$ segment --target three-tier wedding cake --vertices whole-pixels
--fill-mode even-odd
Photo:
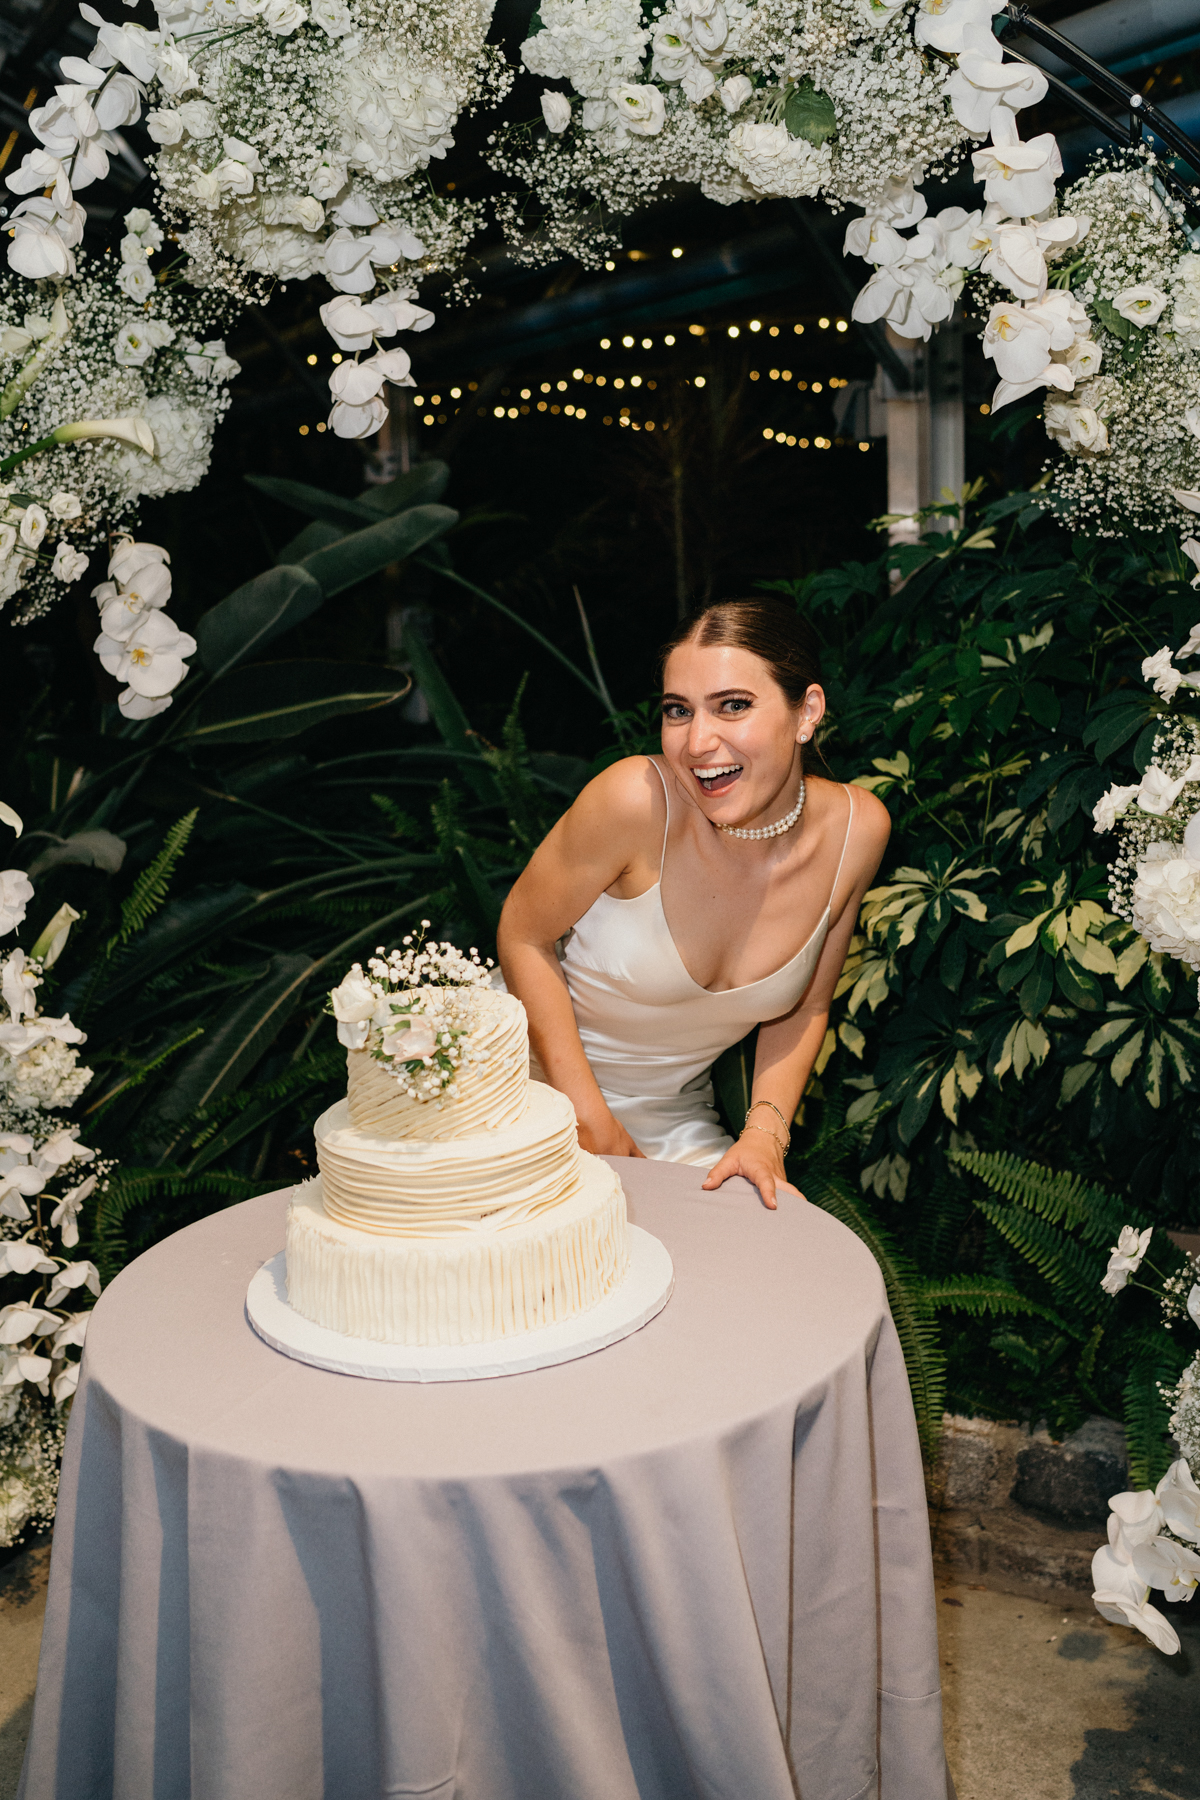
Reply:
[[[566,1096],[529,1078],[528,1027],[521,1002],[491,986],[487,966],[452,947],[418,941],[353,969],[330,999],[348,1055],[348,1094],[315,1122],[319,1175],[296,1190],[289,1208],[286,1247],[288,1301],[303,1318],[351,1337],[405,1345],[457,1345],[488,1342],[573,1318],[597,1304],[623,1277],[630,1259],[625,1199],[619,1179],[606,1163],[578,1148],[574,1110]]]

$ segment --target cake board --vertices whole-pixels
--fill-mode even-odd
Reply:
[[[296,1314],[287,1301],[285,1251],[281,1251],[256,1271],[246,1296],[246,1314],[254,1330],[272,1349],[326,1371],[379,1380],[425,1382],[486,1379],[549,1367],[595,1353],[640,1330],[664,1308],[674,1287],[673,1261],[662,1242],[633,1224],[629,1228],[630,1262],[624,1278],[595,1306],[575,1318],[483,1344],[428,1346],[389,1344],[347,1336],[320,1326]]]

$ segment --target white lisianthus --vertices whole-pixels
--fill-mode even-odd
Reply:
[[[1139,1233],[1134,1227],[1126,1226],[1121,1229],[1117,1245],[1113,1247],[1101,1286],[1106,1293],[1114,1295],[1124,1288],[1130,1275],[1138,1269],[1149,1245],[1153,1232],[1153,1227],[1148,1227]]]
[[[27,507],[22,515],[19,527],[19,538],[21,543],[31,549],[36,550],[40,545],[46,533],[48,522],[46,513],[39,505],[32,504]]]
[[[136,303],[143,303],[153,294],[156,286],[155,276],[146,261],[135,263],[124,263],[117,278],[118,284],[123,292]]]
[[[1126,288],[1113,296],[1112,303],[1115,311],[1131,323],[1144,328],[1156,323],[1168,302],[1167,294],[1154,286],[1144,284]]]
[[[211,102],[203,99],[185,101],[178,109],[178,116],[185,130],[194,138],[204,140],[216,135],[217,117],[216,109]]]
[[[750,97],[754,90],[753,84],[746,75],[735,75],[720,84],[720,98],[725,111],[731,115],[736,113]]]
[[[277,36],[289,36],[307,22],[308,10],[296,0],[267,0],[260,15],[268,30]]]
[[[1106,832],[1112,830],[1117,820],[1127,809],[1139,792],[1140,783],[1125,786],[1114,785],[1098,800],[1093,810],[1096,832]]]
[[[1181,776],[1173,778],[1156,764],[1151,764],[1143,776],[1139,788],[1137,802],[1139,809],[1154,816],[1161,817],[1173,806],[1186,785],[1200,778],[1200,758],[1193,757]]]
[[[181,112],[171,108],[157,108],[148,112],[144,121],[146,130],[152,139],[161,147],[169,147],[179,143],[183,136],[185,127]]]
[[[570,103],[566,96],[551,90],[545,90],[541,96],[541,108],[546,126],[554,134],[560,134],[566,130],[570,123],[571,113]]]
[[[654,85],[626,83],[616,88],[611,95],[619,118],[628,130],[640,136],[653,136],[662,131],[665,120],[665,102],[661,90]]]
[[[57,546],[52,565],[52,575],[65,583],[71,583],[78,579],[87,571],[89,557],[75,549],[67,540],[61,540]]]
[[[1183,679],[1182,674],[1174,668],[1172,654],[1168,646],[1163,646],[1160,650],[1143,660],[1141,666],[1142,680],[1152,684],[1155,692],[1161,697],[1168,700],[1172,699]]]
[[[365,1047],[378,1002],[376,991],[362,973],[361,965],[355,964],[348,975],[328,996],[337,1026],[338,1039],[347,1049],[357,1050]]]
[[[1047,434],[1071,455],[1103,454],[1109,450],[1108,432],[1105,424],[1093,408],[1064,400],[1048,398],[1044,408],[1044,421]]]
[[[68,491],[57,491],[52,494],[48,510],[54,518],[65,521],[80,517],[83,509],[78,495]]]
[[[435,1022],[422,1015],[392,1015],[389,1021],[383,1025],[381,1047],[385,1055],[399,1062],[407,1062],[432,1057],[437,1047]]]
[[[353,29],[353,21],[346,0],[313,0],[310,10],[312,21],[317,25],[331,38],[341,38],[351,33]]]

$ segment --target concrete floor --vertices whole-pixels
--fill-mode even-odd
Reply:
[[[1161,1796],[1165,1800],[1200,1800],[1200,1611],[1181,1628],[1184,1647],[1179,1657],[1163,1657],[1134,1632],[1102,1622],[1087,1600],[1074,1594],[1056,1603],[1021,1598],[983,1586],[944,1580],[937,1587],[948,1755],[961,1800],[1127,1800],[1133,1796]],[[0,1800],[15,1797],[31,1708],[50,1550],[43,1545],[0,1567]]]

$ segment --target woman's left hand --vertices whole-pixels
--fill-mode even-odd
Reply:
[[[798,1194],[798,1190],[785,1177],[783,1147],[764,1133],[751,1133],[748,1129],[725,1154],[709,1173],[701,1185],[706,1191],[716,1188],[731,1176],[740,1175],[758,1189],[765,1207],[772,1211],[777,1209],[776,1188],[781,1187],[791,1194]],[[762,1144],[751,1141],[752,1136],[762,1136]]]

